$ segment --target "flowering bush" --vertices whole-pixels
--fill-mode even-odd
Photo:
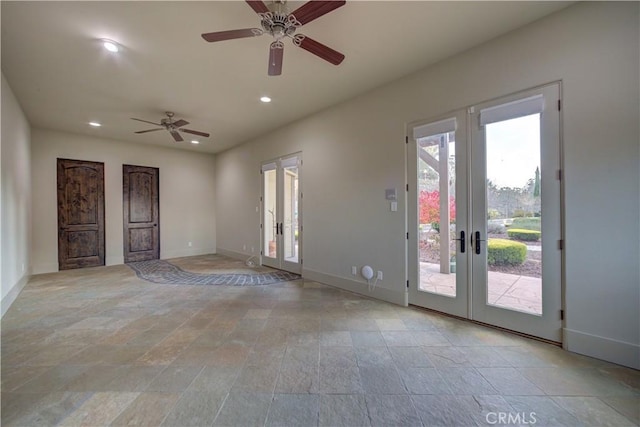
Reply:
[[[440,197],[438,189],[431,192],[425,191],[420,191],[419,198],[419,216],[420,224],[433,224],[435,229],[439,231],[440,215]],[[449,202],[450,223],[455,222],[456,213],[455,204],[455,198],[450,195]]]

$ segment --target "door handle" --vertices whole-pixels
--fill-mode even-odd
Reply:
[[[461,231],[460,234],[460,238],[458,239],[453,239],[460,242],[460,251],[461,253],[465,253],[466,242],[465,235],[465,231]]]
[[[481,247],[480,242],[485,241],[480,238],[481,236],[480,231],[476,231],[475,234],[475,252],[476,254],[480,254],[481,252]],[[473,237],[472,240],[473,242]]]
[[[157,227],[157,224],[153,224],[154,227]]]

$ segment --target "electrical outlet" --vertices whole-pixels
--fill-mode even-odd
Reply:
[[[192,247],[192,243],[190,240],[188,243],[188,247]]]
[[[243,247],[243,251],[246,251],[246,244],[244,244]]]
[[[383,280],[383,272],[381,271],[377,271],[377,279],[379,280]]]
[[[356,274],[357,276],[357,268],[356,266],[352,266],[351,270],[351,274],[355,276]]]

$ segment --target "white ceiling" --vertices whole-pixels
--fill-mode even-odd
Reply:
[[[244,1],[189,2],[119,1],[81,2],[17,2],[1,1],[2,70],[33,127],[98,136],[131,142],[171,146],[212,153],[224,150],[310,114],[408,74],[566,7],[569,2],[493,2],[347,1],[346,5],[302,27],[299,31],[345,54],[345,61],[337,68],[286,41],[282,76],[267,77],[269,35],[207,44],[201,37],[201,33],[259,26],[259,18]],[[153,126],[129,120],[133,117],[158,122],[167,110],[192,123],[186,127],[212,133],[197,146],[187,143],[176,144],[167,132],[133,133]],[[119,54],[112,54],[101,48],[101,38],[113,39],[124,47]],[[274,101],[263,105],[258,98],[268,94]],[[100,121],[103,126],[99,128],[88,127],[88,121]],[[288,4],[291,11],[304,2],[293,1]]]

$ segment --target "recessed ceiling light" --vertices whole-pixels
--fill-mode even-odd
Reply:
[[[119,45],[115,42],[111,40],[105,39],[103,41],[103,45],[105,49],[111,52],[116,53],[119,51]]]
[[[96,122],[89,122],[89,125],[95,127],[100,127],[101,125],[100,123]]]
[[[191,143],[194,144],[199,144],[199,141],[195,140],[192,140]]]
[[[262,96],[260,99],[260,101],[264,103],[268,103],[271,102],[271,98],[267,96]]]

